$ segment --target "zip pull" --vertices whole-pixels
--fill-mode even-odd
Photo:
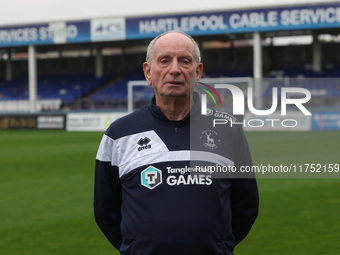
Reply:
[[[175,149],[178,150],[180,149],[178,135],[178,128],[179,127],[175,126],[175,131],[174,129],[175,133],[174,132],[175,140]]]

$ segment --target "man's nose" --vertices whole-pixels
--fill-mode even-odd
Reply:
[[[172,61],[172,62],[170,66],[169,72],[171,75],[175,75],[176,76],[181,74],[181,71],[179,63],[177,60],[176,60]]]

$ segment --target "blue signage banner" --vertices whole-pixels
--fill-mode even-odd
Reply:
[[[76,22],[55,22],[42,24],[5,27],[0,27],[0,47],[9,47],[45,44],[57,44],[81,42],[102,41],[133,39],[141,39],[152,38],[161,33],[171,30],[181,30],[193,36],[198,36],[218,34],[249,33],[255,32],[314,29],[335,28],[340,28],[340,4],[315,5],[254,9],[199,13],[175,15],[128,18],[114,18],[99,19]]]
[[[36,25],[20,26],[16,26],[10,27],[0,28],[0,47],[19,46],[31,45],[54,44],[58,44],[80,42],[86,42],[90,41],[90,21],[86,22],[56,22]]]
[[[321,112],[317,113],[313,113],[312,115],[312,119],[311,128],[313,130],[340,130],[340,112]]]
[[[133,18],[126,19],[126,39],[136,39],[151,38],[159,34],[169,30],[181,30],[193,36],[216,34],[237,33],[273,31],[311,29],[336,28],[340,28],[340,4],[330,4],[328,5],[314,5],[260,9],[236,11],[229,11],[209,13],[153,17]]]

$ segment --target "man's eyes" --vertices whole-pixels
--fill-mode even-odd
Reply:
[[[180,63],[184,65],[188,65],[192,62],[191,61],[190,59],[179,59],[179,63]],[[161,59],[159,62],[162,64],[166,64],[170,62],[170,60],[168,59]]]

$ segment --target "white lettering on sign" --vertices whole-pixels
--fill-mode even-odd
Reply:
[[[327,8],[319,8],[314,10],[312,9],[301,9],[285,10],[281,12],[280,16],[281,24],[285,26],[297,25],[301,25],[331,23],[340,22],[340,7],[335,8],[331,7]]]
[[[175,18],[153,19],[147,20],[143,20],[139,21],[139,31],[141,34],[158,33],[164,32],[170,30],[175,30],[192,31],[196,29],[201,31],[212,30],[223,30],[229,27],[224,23],[224,19],[223,15],[213,15],[207,16],[203,15],[196,17],[197,16],[189,17],[183,17],[179,19]]]
[[[277,26],[278,24],[278,15],[277,11],[271,11],[267,13],[261,12],[255,12],[239,14],[237,13],[231,15],[230,18],[230,26],[235,29],[243,28],[266,27],[273,26]]]
[[[0,30],[0,42],[26,42],[33,41],[37,40],[38,36],[38,33],[37,28],[33,27],[34,28],[22,28],[6,30]]]
[[[78,29],[76,25],[67,25],[64,23],[53,23],[48,26],[34,27],[29,27],[6,29],[0,29],[0,43],[25,43],[34,42],[39,40],[41,41],[52,40],[56,43],[64,43],[68,39],[75,39],[78,35]]]

